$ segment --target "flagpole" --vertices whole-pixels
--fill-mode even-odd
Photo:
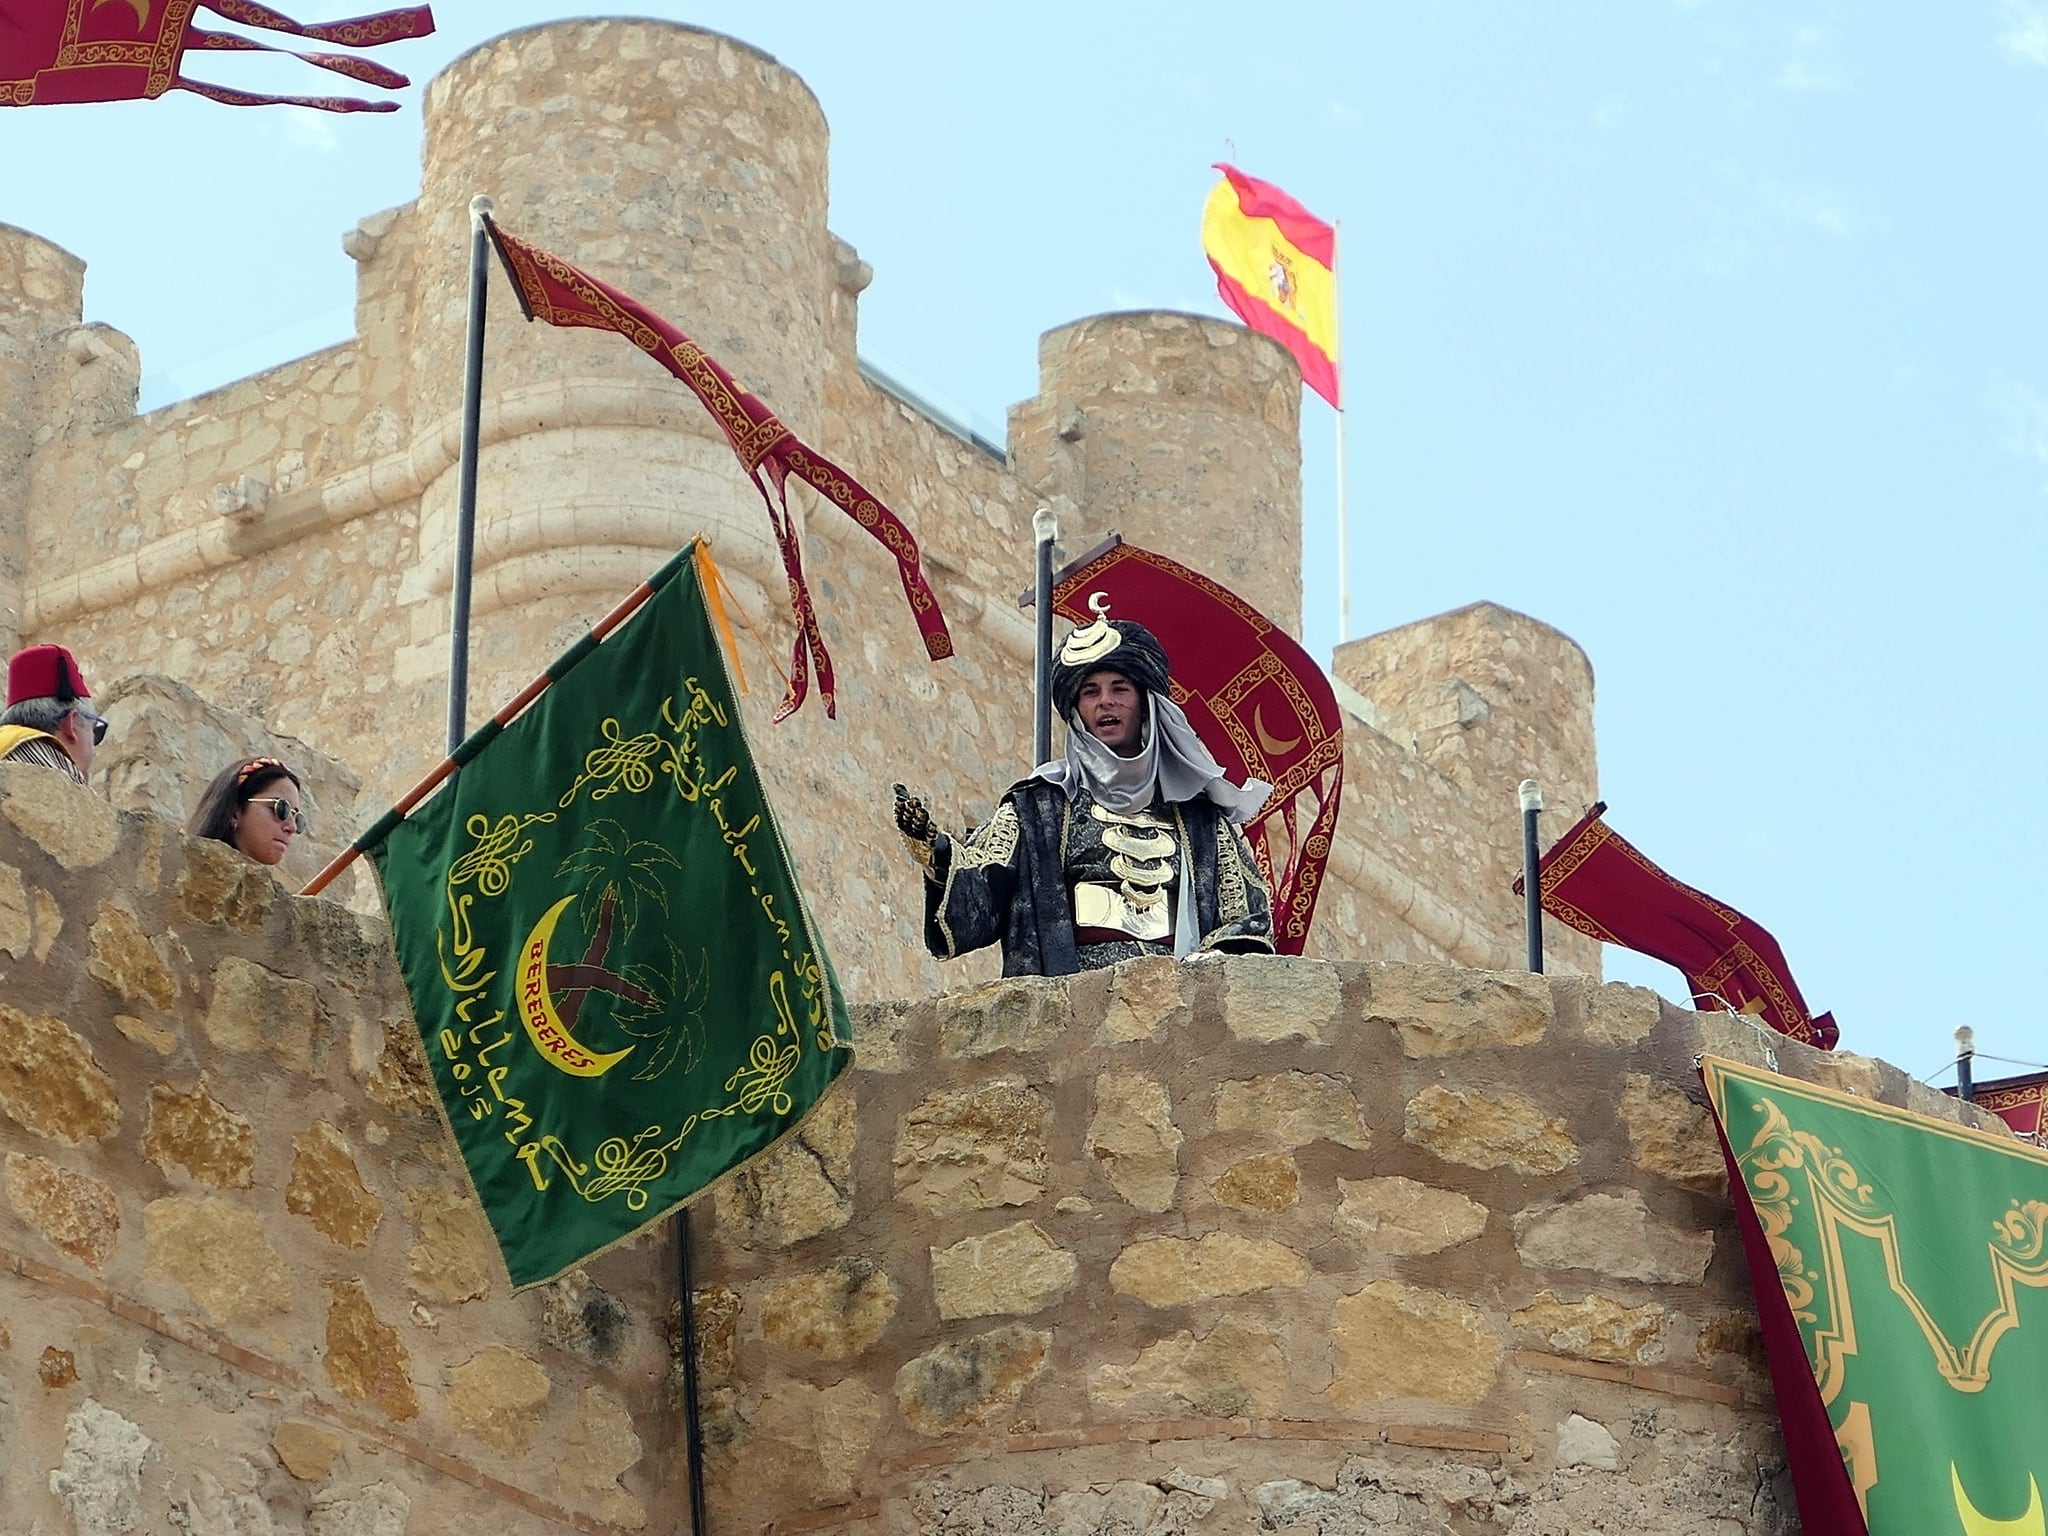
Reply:
[[[458,745],[382,817],[324,867],[299,893],[311,897],[323,891],[338,875],[384,836],[429,794],[551,686],[554,682],[672,579],[684,560],[691,558],[697,546],[694,542],[632,591],[551,666],[530,682],[471,737]]]
[[[1053,606],[1052,600],[1054,545],[1058,537],[1057,518],[1050,507],[1041,507],[1033,513],[1036,564],[1034,597],[1035,643],[1033,733],[1034,766],[1051,761],[1052,703],[1051,697]]]
[[[1525,923],[1526,929],[1528,970],[1540,975],[1544,970],[1543,955],[1541,885],[1538,824],[1543,804],[1540,787],[1536,779],[1524,779],[1517,789],[1523,824]]]
[[[447,741],[451,757],[465,736],[471,594],[480,434],[481,397],[489,271],[489,241],[485,220],[495,211],[491,197],[478,193],[469,203],[471,238],[466,351],[459,459],[457,532],[452,587],[451,644]]]
[[[689,1208],[685,1205],[676,1210],[675,1228],[680,1306],[679,1346],[682,1352],[686,1441],[686,1468],[688,1477],[692,1536],[705,1536],[707,1524],[703,1469],[703,1443],[698,1376],[697,1341],[694,1315]]]
[[[1348,526],[1346,485],[1344,392],[1341,365],[1342,345],[1340,259],[1341,221],[1332,221],[1332,301],[1333,339],[1337,352],[1336,367],[1337,392],[1335,442],[1337,493],[1337,553],[1339,600],[1339,644],[1348,640],[1350,628],[1350,594],[1348,568]]]

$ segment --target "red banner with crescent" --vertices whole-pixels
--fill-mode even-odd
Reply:
[[[1541,907],[1577,931],[1671,964],[1686,974],[1696,1007],[1707,1011],[1729,1009],[1758,1018],[1783,1035],[1823,1049],[1834,1049],[1840,1034],[1830,1014],[1811,1016],[1776,940],[1759,923],[1672,877],[1604,823],[1605,803],[1597,804],[1540,859]],[[1512,887],[1519,896],[1526,887],[1518,876]]]
[[[396,101],[253,93],[192,80],[180,73],[185,56],[192,51],[286,52],[310,64],[384,90],[408,85],[407,77],[386,66],[345,53],[283,49],[237,34],[203,32],[193,22],[201,9],[245,25],[348,48],[365,48],[431,34],[435,27],[429,6],[414,6],[328,23],[304,24],[251,0],[24,0],[0,10],[0,107],[154,99],[175,88],[231,105],[294,105],[335,112],[395,112]]]
[[[1053,590],[1054,610],[1077,625],[1093,620],[1086,603],[1093,592],[1107,593],[1113,616],[1140,621],[1157,636],[1170,658],[1172,697],[1231,779],[1255,777],[1275,786],[1267,806],[1245,830],[1272,892],[1275,946],[1280,953],[1300,955],[1310,930],[1340,806],[1343,762],[1342,716],[1328,678],[1292,637],[1219,583],[1156,553],[1119,540],[1061,575]]]
[[[796,624],[788,690],[774,717],[778,722],[794,712],[806,698],[812,666],[828,717],[836,714],[834,676],[802,567],[801,550],[787,508],[786,479],[794,473],[864,528],[895,557],[904,593],[930,658],[950,658],[954,650],[939,604],[923,572],[918,544],[899,518],[848,473],[796,437],[765,404],[677,328],[629,296],[563,260],[510,235],[488,218],[486,223],[529,317],[555,326],[609,329],[641,348],[690,389],[717,422],[765,504],[784,565]]]

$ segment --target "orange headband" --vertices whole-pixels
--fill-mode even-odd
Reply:
[[[248,762],[237,771],[233,785],[238,790],[252,777],[265,770],[274,770],[280,774],[290,776],[291,772],[283,762],[273,757],[259,757]]]

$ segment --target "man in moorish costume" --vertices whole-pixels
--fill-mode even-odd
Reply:
[[[6,708],[0,714],[0,761],[23,762],[58,769],[80,784],[86,784],[95,747],[104,739],[108,723],[83,703],[91,697],[74,656],[64,647],[46,644],[24,648],[8,662]]]
[[[1168,659],[1156,637],[1138,622],[1107,618],[1105,598],[1090,599],[1097,621],[1072,632],[1058,653],[1052,675],[1052,702],[1068,726],[1066,752],[1008,790],[988,823],[960,839],[939,831],[921,801],[897,785],[896,822],[925,871],[925,940],[932,955],[949,959],[1000,941],[1004,975],[1065,975],[1143,955],[1273,951],[1270,898],[1240,827],[1263,806],[1271,787],[1254,779],[1242,788],[1231,784],[1170,695]]]

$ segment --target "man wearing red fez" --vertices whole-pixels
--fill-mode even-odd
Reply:
[[[89,707],[90,694],[73,654],[61,646],[45,644],[26,648],[13,655],[8,664],[6,707],[0,714],[0,761],[23,762],[59,769],[83,786],[86,782],[95,747],[105,736],[108,722]]]

